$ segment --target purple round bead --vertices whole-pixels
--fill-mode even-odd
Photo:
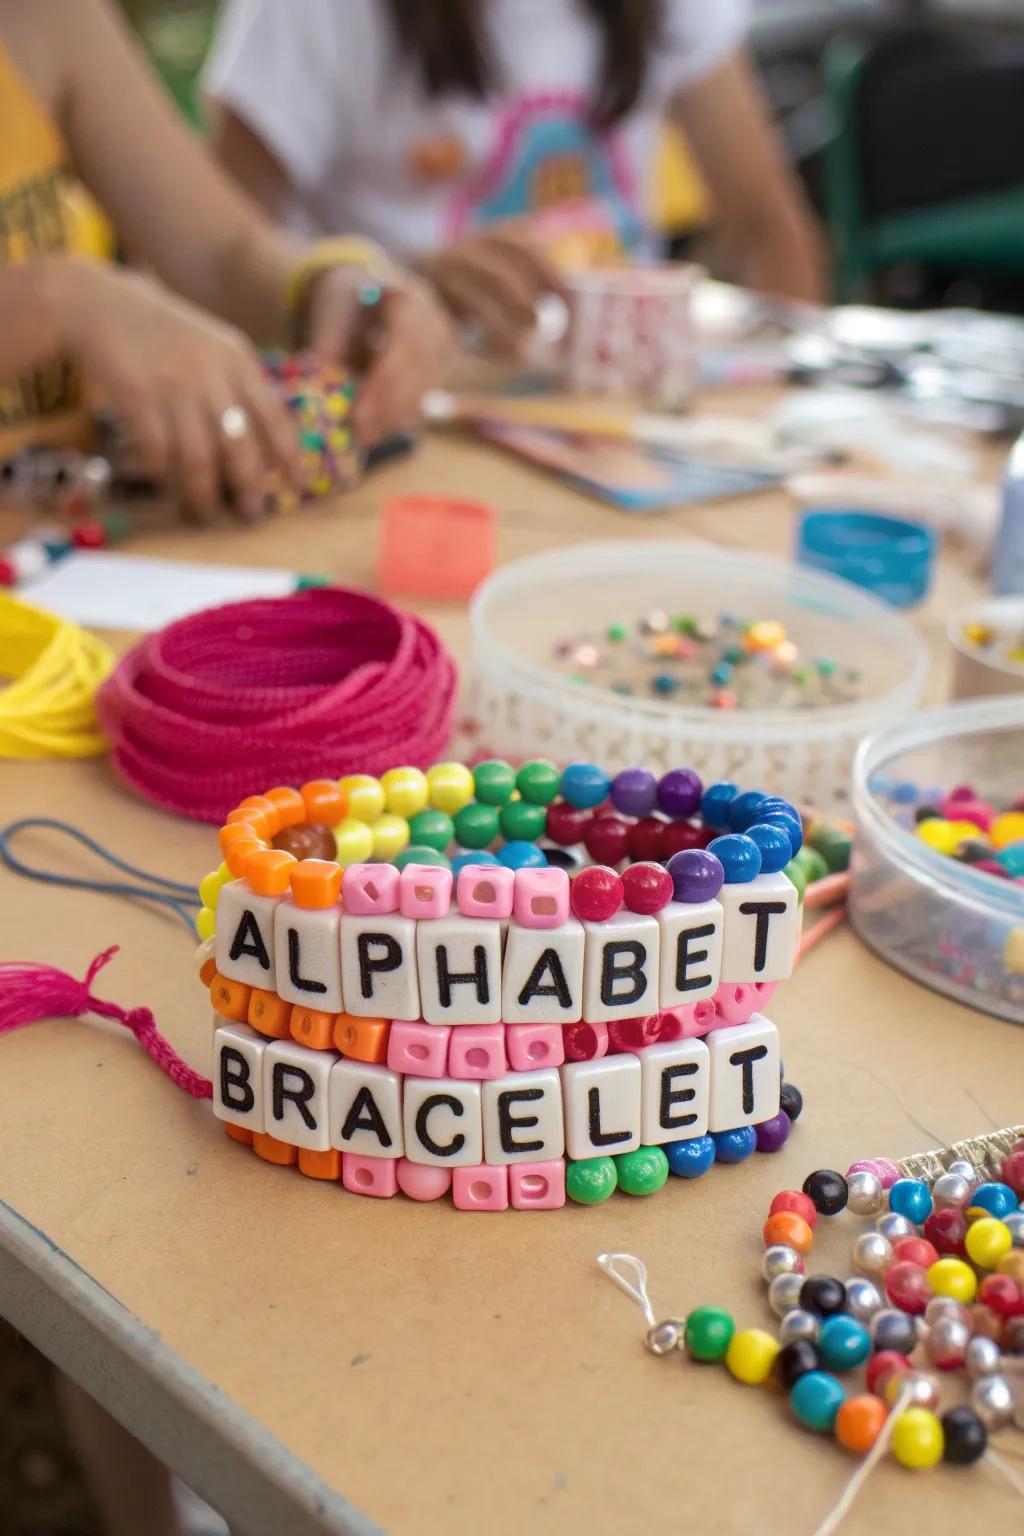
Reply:
[[[695,903],[712,899],[717,896],[724,882],[724,871],[720,860],[714,855],[703,849],[691,848],[676,852],[667,862],[666,867],[673,880],[675,901]]]
[[[780,1110],[776,1115],[759,1124],[755,1128],[758,1152],[773,1153],[782,1149],[790,1133],[791,1123],[784,1111]]]
[[[698,774],[691,769],[672,769],[662,777],[657,786],[657,801],[659,809],[666,815],[675,818],[688,818],[696,814],[699,809],[703,788],[702,782]]]
[[[611,784],[611,798],[615,809],[623,815],[638,818],[648,817],[654,809],[657,801],[657,780],[650,771],[637,767],[623,770],[616,775]]]

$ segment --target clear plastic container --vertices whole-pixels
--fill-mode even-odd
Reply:
[[[947,790],[969,783],[983,800],[1005,806],[1021,793],[1024,774],[1024,697],[1003,696],[927,711],[864,742],[857,755],[854,771],[854,805],[857,827],[853,850],[849,918],[860,938],[884,960],[916,979],[970,1006],[1024,1025],[1024,888],[935,852],[895,820],[881,791],[884,785],[904,783]]]
[[[850,809],[850,769],[858,743],[869,733],[906,717],[918,706],[927,671],[927,653],[915,631],[897,612],[849,584],[766,557],[742,556],[691,540],[597,543],[530,557],[504,567],[480,587],[471,605],[475,671],[470,706],[483,749],[518,760],[536,753],[562,763],[591,759],[612,772],[636,764],[660,773],[674,766],[691,766],[707,780],[727,778],[773,790],[824,811]],[[856,662],[864,676],[865,696],[849,703],[813,709],[748,709],[727,711],[638,696],[623,697],[602,686],[581,686],[549,665],[555,645],[569,635],[602,631],[614,617],[635,618],[656,608],[711,617],[727,610],[744,619],[778,619],[802,651]]]

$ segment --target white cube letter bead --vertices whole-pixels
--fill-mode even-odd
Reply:
[[[754,1014],[746,1024],[712,1031],[704,1039],[710,1053],[711,1078],[708,1129],[712,1133],[760,1123],[778,1114],[780,1099],[779,1037],[777,1028],[760,1014]]]
[[[417,955],[422,1018],[429,1023],[447,1025],[501,1023],[502,960],[500,927],[497,920],[450,914],[435,921],[419,923],[417,934]]]
[[[581,1020],[582,1011],[585,940],[583,925],[573,918],[554,929],[524,927],[513,921],[508,927],[503,964],[502,999],[502,1017],[505,1023],[571,1023]]]
[[[641,1138],[643,1145],[656,1145],[706,1134],[708,1127],[710,1079],[710,1057],[708,1048],[702,1039],[689,1039],[656,1044],[639,1052],[642,1088],[642,1111]]]
[[[320,909],[301,908],[290,900],[280,902],[275,917],[275,955],[278,993],[285,1001],[329,1013],[338,1013],[344,1010],[341,959],[339,942],[340,908],[336,906]]]
[[[481,1083],[476,1081],[441,1078],[424,1079],[406,1076],[403,1086],[403,1109],[405,1156],[410,1162],[439,1167],[474,1166],[483,1161],[481,1101]]]
[[[311,1049],[289,1040],[277,1040],[267,1046],[263,1060],[264,1076],[263,1083],[266,1131],[278,1139],[301,1148],[326,1151],[330,1147],[329,1073],[340,1058],[336,1052]]]
[[[224,1023],[215,1029],[212,1078],[213,1084],[213,1114],[221,1120],[261,1134],[265,1131],[262,1059],[267,1046],[263,1038],[245,1025]]]
[[[218,973],[227,978],[272,992],[277,990],[277,975],[275,963],[275,910],[284,897],[256,895],[243,879],[227,883],[221,890],[217,908],[215,953]]]
[[[336,1061],[331,1071],[329,1088],[331,1145],[343,1151],[371,1157],[399,1158],[404,1154],[402,1119],[402,1075],[385,1067],[348,1059]]]
[[[416,921],[397,913],[378,915],[359,915],[343,913],[341,921],[341,954],[345,1011],[358,1016],[417,1021],[421,1017],[416,958]]]
[[[671,902],[658,913],[656,919],[660,929],[660,1007],[664,1009],[694,1003],[712,996],[720,983],[724,924],[724,910],[717,900],[698,903]]]
[[[659,1010],[659,927],[656,918],[623,910],[604,922],[584,922],[585,948],[583,998],[583,1020],[593,1023],[652,1014]]]
[[[557,1068],[549,1068],[531,1072],[516,1072],[485,1082],[482,1089],[484,1157],[487,1164],[498,1165],[549,1160],[563,1156],[564,1134],[561,1084]]]
[[[723,885],[718,898],[726,913],[721,978],[723,982],[772,982],[788,979],[794,967],[799,917],[798,892],[786,876],[780,873],[761,875],[749,882]]]
[[[600,1059],[569,1063],[559,1068],[562,1084],[567,1153],[571,1159],[583,1159],[601,1155],[615,1155],[635,1150],[641,1143],[641,1062],[636,1054],[618,1054]]]

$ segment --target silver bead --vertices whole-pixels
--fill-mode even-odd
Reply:
[[[979,1178],[978,1170],[972,1163],[966,1160],[954,1160],[946,1170],[947,1174],[953,1174],[966,1179],[970,1185],[977,1182]]]
[[[907,1354],[915,1347],[918,1339],[918,1333],[915,1320],[897,1308],[884,1308],[874,1314],[868,1325],[876,1351],[889,1350]]]
[[[856,1215],[873,1216],[880,1212],[885,1206],[885,1194],[881,1181],[877,1175],[868,1170],[858,1170],[848,1175],[848,1209]]]
[[[683,1347],[684,1341],[685,1323],[678,1319],[667,1319],[649,1328],[645,1338],[646,1347],[655,1355],[663,1356]]]
[[[969,1336],[973,1329],[973,1321],[969,1310],[952,1296],[933,1296],[926,1305],[924,1316],[925,1323],[930,1327],[935,1327],[941,1319],[956,1319],[967,1328]]]
[[[798,1251],[786,1244],[772,1244],[766,1248],[762,1261],[762,1276],[769,1283],[779,1275],[801,1273],[803,1269],[803,1261]]]
[[[858,1273],[871,1279],[883,1277],[894,1261],[893,1249],[890,1241],[878,1231],[868,1231],[860,1235],[852,1245],[851,1255],[854,1268]]]
[[[911,1222],[905,1217],[896,1212],[888,1211],[876,1221],[876,1231],[887,1239],[890,1243],[894,1243],[904,1237],[916,1235],[916,1230]]]
[[[773,1312],[780,1318],[784,1318],[786,1314],[798,1307],[804,1276],[793,1273],[785,1273],[775,1277],[771,1282],[768,1289],[768,1302]]]
[[[965,1353],[965,1365],[970,1376],[975,1379],[994,1374],[999,1371],[1002,1359],[1000,1347],[996,1341],[984,1335],[975,1335],[968,1343]]]
[[[846,1281],[846,1290],[847,1296],[846,1311],[857,1320],[866,1324],[884,1305],[880,1291],[873,1281],[863,1276],[856,1276]]]
[[[957,1369],[963,1364],[967,1347],[971,1339],[970,1329],[961,1318],[946,1315],[930,1326],[925,1336],[925,1347],[930,1359],[942,1370]]]
[[[956,1209],[961,1210],[966,1208],[970,1197],[971,1187],[970,1181],[959,1174],[947,1172],[936,1179],[932,1189],[932,1195],[935,1209]]]
[[[797,1339],[806,1339],[816,1343],[820,1332],[820,1320],[816,1315],[801,1308],[797,1308],[787,1313],[781,1320],[779,1334],[781,1344],[785,1345]]]
[[[1011,1234],[1013,1246],[1017,1248],[1024,1248],[1024,1208],[1008,1214],[1003,1220]]]
[[[969,1404],[990,1432],[1003,1427],[1011,1422],[1014,1410],[1014,1399],[1010,1386],[1005,1377],[997,1374],[988,1374],[974,1381],[970,1394]]]
[[[904,1408],[913,1407],[935,1410],[939,1400],[938,1385],[934,1377],[922,1371],[910,1370],[901,1370],[893,1373],[887,1380],[885,1390],[886,1396],[892,1406],[901,1397],[906,1389],[910,1389],[909,1399],[904,1401]]]

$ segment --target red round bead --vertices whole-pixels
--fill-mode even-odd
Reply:
[[[689,821],[682,820],[669,823],[665,826],[661,857],[666,861],[677,852],[692,848],[704,848],[716,834],[710,829]]]
[[[909,1358],[899,1351],[884,1350],[871,1355],[866,1365],[866,1385],[869,1391],[881,1397],[886,1379],[897,1371],[912,1369]]]
[[[627,856],[631,825],[617,816],[605,814],[594,817],[585,832],[583,840],[590,856],[599,864],[615,865]]]
[[[818,1213],[811,1199],[801,1191],[786,1190],[778,1193],[773,1197],[769,1207],[769,1214],[773,1215],[779,1212],[792,1212],[802,1217],[812,1229],[815,1225]]]
[[[1013,1152],[1003,1159],[1000,1172],[1002,1180],[1017,1194],[1018,1198],[1024,1197],[1024,1149]]]
[[[621,876],[624,893],[624,903],[627,909],[635,913],[652,915],[660,911],[674,898],[674,880],[664,866],[653,862],[640,862],[627,867]]]
[[[570,847],[582,842],[587,828],[592,820],[592,813],[588,810],[579,809],[564,801],[554,801],[547,808],[546,833],[549,840],[560,846]]]
[[[1010,1274],[993,1273],[986,1276],[982,1281],[978,1291],[978,1300],[1002,1318],[1007,1319],[1024,1314],[1024,1295],[1019,1284]]]
[[[654,1044],[659,1040],[661,1031],[661,1014],[622,1020],[608,1021],[609,1050],[613,1052],[622,1052],[635,1051]]]
[[[885,1275],[886,1294],[893,1305],[912,1315],[923,1314],[932,1294],[924,1269],[918,1264],[906,1260],[892,1265]]]
[[[578,1022],[563,1026],[563,1044],[566,1061],[576,1061],[597,1059],[606,1053],[608,1044],[607,1026]]]
[[[574,915],[582,921],[606,921],[621,909],[623,901],[623,883],[621,877],[612,869],[599,865],[593,865],[580,870],[570,884],[570,906]]]
[[[965,1216],[959,1209],[946,1208],[932,1212],[926,1219],[923,1226],[924,1237],[931,1243],[940,1255],[954,1255],[962,1257],[965,1253],[964,1239],[968,1224]]]
[[[636,822],[631,828],[629,836],[629,854],[632,859],[643,861],[661,861],[665,856],[663,851],[668,824],[654,817],[646,817]]]
[[[72,532],[72,541],[76,547],[91,549],[102,548],[107,542],[106,529],[102,523],[95,519],[79,522]]]
[[[893,1246],[893,1251],[896,1261],[905,1261],[925,1269],[938,1260],[939,1252],[931,1242],[921,1237],[909,1236],[897,1241]]]
[[[5,587],[12,587],[16,585],[17,581],[17,573],[13,562],[3,557],[0,561],[0,586]]]

